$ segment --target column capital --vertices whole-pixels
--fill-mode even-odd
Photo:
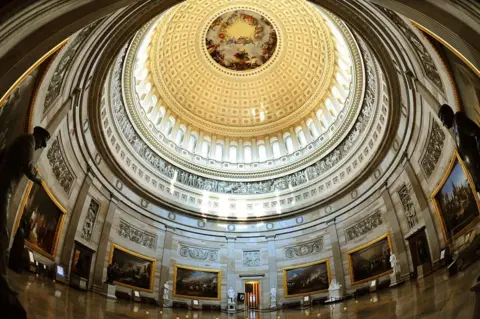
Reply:
[[[273,235],[269,235],[265,236],[265,239],[268,241],[274,241],[277,235],[275,234]]]
[[[234,241],[232,242],[236,241],[237,237],[235,236],[227,236],[225,237],[227,241],[228,242]]]

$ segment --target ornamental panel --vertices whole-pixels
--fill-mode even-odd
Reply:
[[[285,249],[285,254],[286,258],[290,258],[289,259],[297,257],[301,257],[313,254],[319,252],[323,249],[323,245],[324,241],[323,237],[321,237],[317,239],[316,240],[299,244],[299,245],[287,247]]]
[[[100,206],[98,202],[92,198],[89,207],[87,211],[87,215],[84,221],[82,229],[81,238],[87,241],[90,241],[91,239],[97,216],[99,209]]]
[[[261,265],[260,252],[259,250],[254,250],[256,251],[243,251],[243,265],[246,267],[257,267]]]
[[[156,249],[157,240],[157,236],[155,235],[140,229],[123,220],[120,220],[120,225],[117,232],[118,235],[135,243],[146,247],[152,249]]]
[[[211,261],[217,261],[218,259],[218,250],[216,249],[210,249],[190,246],[182,245],[181,244],[179,252],[180,256],[184,257],[198,260]]]
[[[430,136],[426,145],[426,150],[420,162],[422,168],[427,178],[431,176],[441,156],[444,145],[445,139],[445,134],[443,130],[433,117],[431,120]]]
[[[346,235],[347,241],[353,240],[362,236],[366,234],[379,226],[383,223],[382,217],[380,211],[376,211],[376,212],[369,216],[352,226],[346,229]]]
[[[406,217],[407,223],[409,230],[413,228],[418,224],[418,220],[415,208],[410,194],[411,190],[411,187],[408,187],[404,182],[397,191],[398,194],[400,198]]]
[[[47,153],[47,158],[49,162],[50,166],[55,177],[64,191],[69,195],[70,195],[73,185],[76,179],[76,177],[66,160],[61,145],[61,140],[58,136],[53,142]]]

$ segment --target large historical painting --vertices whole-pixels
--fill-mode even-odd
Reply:
[[[120,246],[113,244],[110,255],[109,264],[112,265],[111,270],[111,276],[114,283],[123,286],[130,288],[149,292],[153,292],[154,275],[156,264],[156,259],[138,254]]]
[[[327,291],[330,280],[330,272],[328,260],[323,260],[317,262],[285,268],[283,270],[283,274],[285,297],[292,297],[301,295],[318,293]]]
[[[432,195],[432,199],[438,215],[441,221],[442,229],[444,237],[448,241],[461,235],[469,229],[474,224],[480,219],[480,209],[478,197],[474,189],[473,183],[470,176],[468,175],[458,154],[454,154],[446,174],[439,186]]]
[[[381,277],[391,272],[391,266],[389,260],[392,249],[390,236],[386,234],[377,239],[364,245],[347,252],[350,275],[352,284],[358,284]]]
[[[28,132],[28,127],[29,111],[35,100],[35,91],[42,79],[42,76],[56,55],[53,55],[45,58],[43,62],[40,63],[16,85],[13,89],[0,103],[0,123],[2,123],[0,130],[0,151],[8,145],[19,135]]]
[[[223,14],[213,21],[208,30],[206,36],[206,44],[209,55],[220,65],[231,70],[243,71],[256,69],[264,64],[272,57],[277,45],[277,35],[273,26],[266,18],[259,14],[251,11],[243,10],[237,10]]]
[[[174,296],[185,298],[207,299],[214,300],[219,300],[221,295],[221,270],[204,269],[175,265],[174,274]]]
[[[26,226],[25,233],[25,241],[27,246],[47,257],[54,259],[58,244],[58,240],[64,221],[66,210],[61,206],[48,189],[45,184],[39,185],[30,183],[21,208],[21,218]]]

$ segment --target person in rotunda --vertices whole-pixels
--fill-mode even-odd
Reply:
[[[42,180],[38,175],[33,160],[35,151],[45,147],[50,137],[49,132],[41,127],[35,127],[33,134],[25,134],[18,137],[11,144],[1,151],[0,156],[0,236],[0,289],[5,290],[11,293],[16,293],[9,284],[7,274],[7,267],[6,256],[9,240],[7,225],[8,214],[11,198],[16,189],[18,183],[24,175],[37,184],[41,184]]]

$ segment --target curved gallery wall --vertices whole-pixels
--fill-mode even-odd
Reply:
[[[106,277],[106,267],[114,260],[130,257],[145,265],[145,277],[139,282],[123,281],[117,289],[128,291],[133,286],[141,288],[141,294],[163,300],[163,285],[179,276],[182,267],[221,271],[217,282],[221,293],[209,296],[201,302],[226,304],[228,287],[242,293],[245,281],[258,280],[260,284],[262,309],[269,307],[270,286],[277,286],[277,301],[298,300],[306,293],[317,297],[326,295],[325,289],[297,290],[286,280],[293,269],[313,267],[321,272],[322,280],[337,279],[349,292],[364,286],[373,278],[387,279],[390,269],[379,267],[374,272],[365,274],[356,263],[366,253],[381,261],[390,249],[397,255],[404,278],[414,271],[417,256],[412,256],[409,246],[409,238],[426,238],[429,260],[435,265],[446,242],[455,244],[461,240],[462,231],[476,222],[476,215],[458,228],[454,221],[447,220],[431,198],[449,175],[454,152],[453,141],[435,117],[437,104],[448,103],[460,109],[450,75],[436,51],[419,30],[393,12],[365,4],[357,5],[361,21],[373,21],[386,31],[376,38],[358,37],[361,26],[344,18],[352,13],[340,5],[334,13],[346,21],[354,34],[375,79],[375,97],[379,112],[374,120],[380,131],[375,139],[373,129],[358,145],[351,160],[328,179],[310,182],[308,189],[297,186],[277,199],[254,198],[263,211],[274,210],[274,215],[240,222],[233,216],[205,214],[195,208],[201,199],[186,193],[161,192],[158,185],[152,189],[152,174],[148,181],[140,159],[130,150],[131,164],[121,163],[121,136],[117,130],[109,132],[100,104],[91,104],[101,96],[102,84],[111,74],[112,66],[102,62],[118,55],[114,45],[104,41],[107,30],[117,30],[119,36],[125,34],[121,19],[136,21],[147,4],[139,4],[128,10],[120,11],[85,28],[74,35],[40,67],[31,101],[17,101],[30,106],[29,129],[36,125],[46,126],[53,135],[48,147],[39,157],[38,166],[46,187],[31,186],[25,180],[14,197],[15,212],[10,213],[9,228],[14,230],[21,217],[32,220],[32,211],[50,207],[44,218],[50,221],[47,235],[38,236],[33,224],[27,241],[38,259],[47,265],[62,264],[71,273],[75,245],[80,244],[94,252],[89,275],[89,287],[100,287]],[[386,54],[400,70],[410,70],[415,74],[416,82],[386,62]],[[185,300],[185,293],[178,286],[170,300]],[[13,97],[3,109],[2,117],[15,101]],[[115,46],[120,50],[129,39],[125,37]],[[105,69],[103,74],[94,67],[97,63]],[[386,108],[382,127],[382,106]],[[140,163],[133,169],[133,160]]]

